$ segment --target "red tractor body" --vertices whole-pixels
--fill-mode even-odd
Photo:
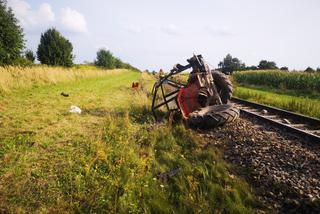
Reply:
[[[230,81],[227,76],[217,71],[211,71],[208,66],[204,61],[201,55],[195,56],[187,60],[189,64],[185,66],[178,64],[166,75],[161,75],[160,77],[153,87],[153,94],[152,111],[156,120],[159,120],[158,112],[164,105],[169,115],[172,111],[179,111],[190,126],[205,128],[208,128],[223,124],[226,122],[231,122],[239,116],[239,111],[233,106],[227,103],[232,93],[232,86]],[[193,70],[189,73],[187,84],[182,83],[174,80],[172,76],[176,75],[190,68]],[[160,91],[161,94],[157,93]]]

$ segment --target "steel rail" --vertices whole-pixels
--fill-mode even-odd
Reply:
[[[277,108],[264,105],[256,103],[233,97],[231,100],[233,103],[239,106],[241,114],[256,118],[261,121],[270,125],[286,131],[287,132],[293,134],[310,142],[320,143],[320,120],[318,119],[295,113]]]

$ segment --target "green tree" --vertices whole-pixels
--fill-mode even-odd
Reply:
[[[124,68],[125,67],[125,63],[124,63],[118,58],[114,58],[114,62],[115,68]]]
[[[132,66],[128,63],[123,62],[122,60],[114,56],[111,51],[105,49],[101,49],[97,52],[97,56],[95,61],[94,62],[95,65],[101,67],[108,69],[120,68],[125,69],[129,69],[137,71],[139,71],[140,70]]]
[[[271,61],[263,60],[261,60],[258,66],[258,68],[263,70],[270,69],[268,70],[278,69],[278,67],[277,67],[275,62]]]
[[[97,52],[97,59],[95,60],[95,64],[96,66],[103,67],[109,69],[114,69],[116,66],[117,64],[119,67],[119,61],[117,61],[115,57],[113,55],[109,50],[101,49]]]
[[[305,71],[306,72],[315,72],[315,70],[313,68],[309,67],[307,67]]]
[[[73,48],[73,47],[70,41],[63,37],[55,28],[51,28],[41,35],[40,43],[37,50],[37,57],[41,64],[51,65],[56,66],[60,66],[71,67],[73,64],[74,55],[72,54]]]
[[[281,67],[280,70],[287,71],[290,69],[288,67],[284,66],[285,67]]]
[[[23,32],[22,28],[18,25],[18,21],[15,17],[13,13],[11,8],[7,8],[7,4],[5,0],[0,0],[0,66],[13,64],[18,61],[21,56],[22,50],[24,47]]]
[[[249,66],[244,69],[246,70],[257,70],[258,69],[257,66]]]
[[[27,50],[25,53],[25,55],[26,59],[33,63],[35,62],[36,57],[32,50]]]
[[[222,72],[227,74],[231,74],[235,71],[237,70],[241,70],[245,69],[245,64],[241,62],[238,58],[233,58],[230,54],[226,54],[228,55],[223,59],[223,61],[218,64],[219,68]]]

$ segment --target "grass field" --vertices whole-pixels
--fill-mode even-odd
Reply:
[[[0,94],[6,92],[16,89],[27,89],[33,87],[37,87],[45,85],[53,85],[62,82],[68,82],[91,77],[102,77],[110,74],[111,73],[117,72],[120,70],[115,70],[106,72],[105,70],[99,69],[93,66],[78,66],[73,68],[51,67],[40,65],[42,66],[35,66],[29,67],[11,67],[13,66],[5,67],[0,67]]]
[[[286,90],[294,90],[311,96],[314,95],[319,97],[320,93],[320,72],[315,72],[311,73],[305,72],[292,72],[273,70],[267,70],[263,71],[259,70],[257,71],[247,71],[237,72],[233,75],[233,79],[239,84],[246,85],[265,86],[273,89]]]
[[[270,71],[267,70],[263,71],[251,71],[237,72],[231,77],[236,87],[234,96],[248,100],[280,108],[299,113],[313,117],[320,118],[320,74],[316,73],[296,72],[277,71],[273,70]]]
[[[249,86],[237,86],[234,93],[234,96],[247,100],[257,102],[259,103],[277,107],[283,109],[299,113],[313,117],[320,118],[320,98],[309,98],[305,96],[301,96],[293,95],[293,92],[282,93],[272,89],[259,87]]]
[[[90,74],[88,78],[73,78],[63,81],[35,84],[10,87],[0,95],[0,213],[7,213],[134,213],[252,213],[256,203],[247,186],[244,182],[230,174],[228,167],[221,158],[215,147],[204,147],[205,142],[181,124],[155,124],[151,115],[148,91],[153,80],[149,75],[123,70],[95,76]],[[157,179],[157,175],[178,168],[178,173],[170,178]],[[80,115],[69,114],[68,110],[71,105],[78,105],[84,112]],[[137,91],[131,89],[131,81],[140,81],[145,89]],[[67,76],[69,71],[57,69],[58,75]],[[67,98],[59,95],[63,91],[71,95]],[[0,72],[0,79],[4,78]],[[29,83],[30,77],[26,78]]]

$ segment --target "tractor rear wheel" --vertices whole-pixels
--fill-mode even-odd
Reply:
[[[212,74],[214,81],[214,83],[220,96],[221,100],[223,104],[227,104],[230,99],[231,99],[233,91],[233,87],[231,82],[227,75],[219,71],[214,71],[213,69]]]
[[[227,123],[232,122],[238,118],[240,114],[239,109],[237,109],[234,105],[230,104],[221,104],[223,105],[218,105],[208,106],[200,109],[191,113],[187,121],[188,125],[193,128],[208,129],[223,125],[223,124]]]

